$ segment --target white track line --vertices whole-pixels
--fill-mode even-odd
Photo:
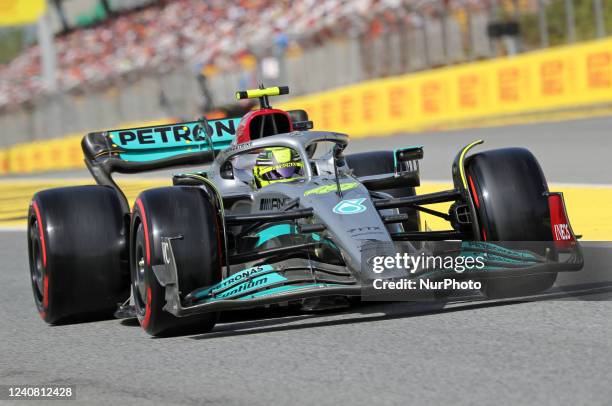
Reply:
[[[0,233],[9,232],[18,232],[23,231],[24,233],[27,229],[28,228],[24,225],[25,226],[0,226]]]

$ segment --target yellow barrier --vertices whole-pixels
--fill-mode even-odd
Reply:
[[[28,173],[65,170],[72,169],[85,168],[81,146],[80,142],[84,134],[79,133],[67,135],[61,138],[17,144],[4,150],[0,150],[0,175],[10,173]],[[163,124],[173,121],[168,119],[143,122],[136,122],[126,123],[120,126],[123,128]]]
[[[83,135],[72,135],[57,139],[21,144],[9,148],[6,152],[8,159],[7,167],[9,173],[26,173],[52,171],[71,169],[84,167],[83,158],[83,154],[80,145],[80,141]]]
[[[8,152],[6,151],[0,150],[0,175],[8,174],[9,170],[9,165]]]
[[[524,54],[518,56],[468,64],[384,79],[374,80],[292,99],[277,106],[284,109],[305,109],[318,129],[346,132],[354,137],[386,134],[403,131],[415,131],[498,117],[584,107],[612,103],[612,37],[607,39]],[[18,145],[0,152],[0,173],[24,173],[84,167],[78,134],[59,139]]]
[[[612,187],[584,186],[575,186],[559,184],[550,184],[550,190],[563,192],[573,230],[578,234],[582,234],[585,241],[596,240],[609,241],[612,237],[612,212],[599,210],[612,200]],[[28,205],[34,193],[41,190],[50,188],[88,184],[92,184],[92,179],[50,179],[0,180],[0,228],[25,228]],[[139,192],[146,189],[155,187],[166,186],[171,183],[170,179],[145,179],[134,177],[127,179],[119,179],[119,185],[124,190],[131,205]],[[434,230],[445,230],[449,227],[447,222],[435,216],[424,214],[420,217],[424,226]],[[452,185],[448,183],[423,182],[417,190],[418,195],[449,189]],[[440,203],[429,207],[444,212],[448,211],[449,203]]]
[[[385,79],[375,80],[289,100],[280,107],[288,109],[301,108],[306,110],[318,129],[341,131],[356,136],[387,134],[400,131],[415,131],[458,122],[508,115],[565,109],[612,102],[612,38],[603,40],[529,53],[513,57],[474,63]]]

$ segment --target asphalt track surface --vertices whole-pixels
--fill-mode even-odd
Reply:
[[[511,147],[526,147],[538,158],[548,182],[600,184],[612,184],[612,116],[571,121],[460,130],[398,135],[387,137],[351,140],[348,152],[358,152],[389,149],[413,145],[424,145],[424,157],[421,163],[421,177],[426,180],[451,180],[451,163],[460,148],[475,140],[484,139],[484,144],[475,148],[475,152],[488,149]]]
[[[0,270],[3,277],[0,330],[0,385],[49,384],[77,385],[77,400],[97,404],[192,404],[197,405],[346,404],[369,405],[389,404],[464,405],[482,404],[511,405],[611,405],[612,399],[612,305],[608,296],[584,295],[581,300],[513,301],[484,302],[471,297],[442,306],[424,303],[385,303],[359,306],[348,310],[314,315],[283,311],[252,311],[226,316],[211,334],[158,339],[149,338],[133,321],[111,321],[47,327],[36,314],[30,288],[24,231],[0,233]],[[449,179],[449,161],[460,146],[475,138],[485,138],[487,147],[526,145],[536,153],[550,180],[581,183],[611,183],[612,119],[594,119],[574,122],[415,135],[353,141],[352,151],[380,149],[411,144],[425,144],[426,154],[422,169],[426,179]]]

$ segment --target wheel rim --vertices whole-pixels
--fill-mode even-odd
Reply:
[[[142,315],[144,314],[146,307],[147,290],[146,286],[145,277],[146,266],[145,265],[144,250],[140,236],[142,232],[139,231],[136,243],[133,268],[133,293],[134,299],[138,313]]]
[[[40,242],[38,236],[38,224],[37,220],[34,220],[30,229],[30,267],[31,279],[36,301],[40,304],[43,300],[44,290],[44,267]]]

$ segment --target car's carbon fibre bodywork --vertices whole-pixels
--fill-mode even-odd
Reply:
[[[217,200],[222,213],[226,263],[223,280],[215,286],[204,286],[192,292],[180,292],[172,246],[180,243],[180,236],[161,236],[164,262],[153,266],[155,275],[166,291],[166,311],[178,316],[222,310],[229,310],[327,295],[357,296],[363,293],[361,282],[363,246],[372,242],[387,243],[404,240],[482,239],[478,218],[464,169],[467,152],[481,142],[474,142],[459,152],[453,166],[454,189],[421,196],[395,198],[377,190],[393,187],[413,187],[419,185],[418,162],[424,154],[420,146],[394,150],[393,172],[355,178],[341,154],[348,142],[348,136],[339,133],[316,131],[294,131],[240,143],[230,141],[234,120],[220,122],[197,122],[93,134],[83,141],[88,166],[99,183],[113,186],[111,171],[128,172],[188,164],[211,164],[205,172],[178,174],[174,183],[204,188],[212,199]],[[295,150],[305,164],[303,177],[290,182],[275,183],[258,189],[245,173],[234,167],[235,160],[269,147],[283,147]],[[403,219],[396,208],[408,206],[449,219],[462,213],[440,214],[421,205],[447,201],[456,202],[469,221],[444,232],[405,232],[398,223]],[[550,263],[526,263],[523,268],[512,267],[494,277],[580,269],[580,260],[564,267]],[[327,152],[316,158],[312,157],[312,145],[331,144]],[[115,146],[105,150],[111,140],[119,140]]]

